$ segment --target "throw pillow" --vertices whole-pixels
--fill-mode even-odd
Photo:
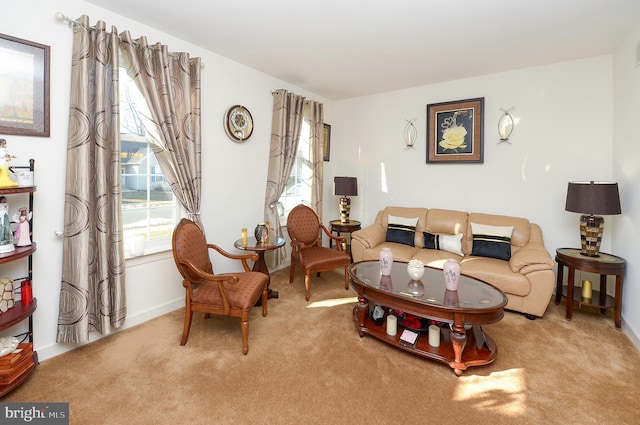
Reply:
[[[424,238],[424,248],[448,251],[449,252],[454,253],[458,255],[463,256],[461,245],[463,234],[451,235],[437,235],[426,232],[423,232]]]
[[[513,226],[496,226],[480,224],[471,222],[473,241],[472,254],[470,255],[487,257],[499,259],[507,261],[511,258],[511,238],[513,230]]]
[[[386,242],[394,242],[412,246],[414,246],[415,235],[415,231],[418,220],[418,218],[395,217],[396,216],[388,215],[388,223],[386,235]]]

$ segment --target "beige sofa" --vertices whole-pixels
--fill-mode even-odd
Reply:
[[[545,312],[551,297],[555,282],[554,262],[544,245],[542,233],[540,227],[524,218],[468,212],[438,209],[395,207],[388,207],[378,213],[375,221],[372,225],[352,233],[351,249],[354,262],[379,259],[379,252],[384,247],[389,247],[393,252],[395,261],[407,262],[412,259],[420,259],[427,265],[439,267],[449,258],[457,259],[461,264],[461,273],[477,278],[495,286],[504,292],[508,299],[507,309],[524,313],[529,318],[541,317]],[[510,256],[509,260],[472,255],[473,245],[472,222],[477,230],[480,225],[513,227],[510,244]],[[395,242],[386,242],[389,215],[397,221],[395,217],[418,218],[414,234],[414,246]],[[425,235],[430,242],[432,235],[456,235],[463,234],[458,243],[463,255],[454,254],[449,243],[448,249],[424,249]],[[446,236],[447,240],[456,239],[451,236]],[[477,248],[482,243],[477,242]]]

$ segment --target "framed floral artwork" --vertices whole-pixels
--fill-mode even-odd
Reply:
[[[430,104],[427,105],[427,148],[426,163],[456,163],[460,162],[483,163],[483,144],[484,98],[478,98]]]
[[[50,46],[21,39],[0,33],[0,135],[9,134],[13,135],[50,137],[49,118],[49,86]]]

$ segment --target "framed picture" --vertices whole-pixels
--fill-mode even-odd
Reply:
[[[427,105],[427,152],[426,163],[455,163],[460,162],[483,163],[483,144],[484,98],[478,98],[432,104]]]
[[[9,134],[15,135],[49,137],[50,133],[49,98],[49,87],[50,47],[40,44],[6,35],[0,33],[0,135]]]
[[[331,125],[327,124],[324,124],[323,133],[323,160],[326,161],[330,161],[330,147],[331,129]]]

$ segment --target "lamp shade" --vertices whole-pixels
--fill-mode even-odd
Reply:
[[[611,182],[569,182],[568,186],[565,209],[567,211],[584,214],[597,215],[614,215],[621,214],[621,210],[618,187],[617,183]]]
[[[334,195],[347,196],[357,196],[357,178],[353,177],[334,177],[335,191]]]

